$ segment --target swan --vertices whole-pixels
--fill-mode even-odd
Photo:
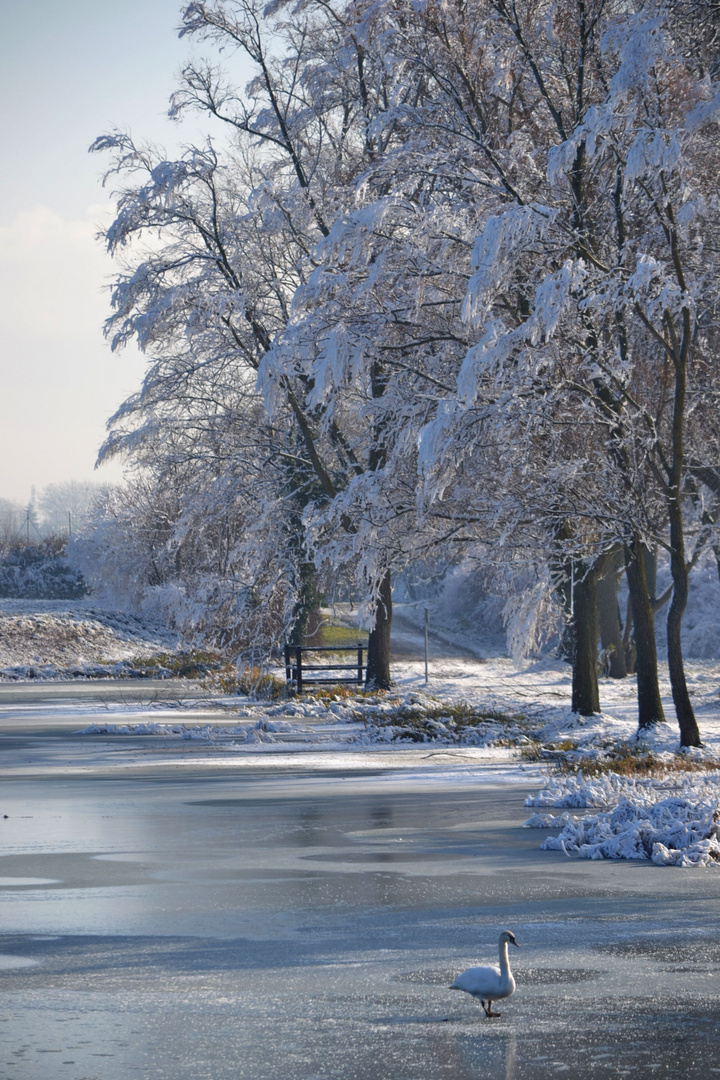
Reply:
[[[509,966],[508,949],[508,941],[519,948],[513,932],[503,931],[499,938],[499,966],[478,966],[468,968],[451,984],[450,988],[465,991],[479,1000],[487,1017],[495,1017],[502,1014],[492,1011],[492,1002],[511,996],[515,989],[515,982]]]

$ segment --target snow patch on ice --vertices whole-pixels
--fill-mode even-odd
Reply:
[[[546,838],[542,850],[557,850],[586,859],[646,860],[657,864],[683,867],[702,866],[716,866],[720,864],[720,805],[716,799],[695,801],[671,795],[657,802],[622,799],[613,811],[578,818],[565,814],[560,818],[534,814],[525,824],[530,827],[551,828],[563,826],[559,836]]]

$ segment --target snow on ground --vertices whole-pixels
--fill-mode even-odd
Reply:
[[[288,734],[316,739],[330,725],[363,743],[485,746],[507,741],[518,748],[545,747],[548,766],[556,755],[568,759],[601,759],[605,753],[623,743],[633,744],[638,730],[634,680],[601,680],[601,694],[605,711],[588,719],[570,711],[571,675],[569,665],[556,661],[544,661],[524,670],[515,670],[510,661],[502,658],[494,661],[452,660],[431,663],[429,683],[425,684],[422,663],[407,661],[393,664],[394,689],[386,694],[345,696],[347,692],[315,698],[311,693],[298,700],[252,701],[242,697],[208,698],[206,704],[259,725],[268,742],[282,743]],[[701,751],[691,751],[689,757],[720,759],[720,662],[689,663],[688,674],[705,745]],[[679,748],[678,731],[673,719],[669,682],[664,679],[663,690],[669,722],[650,731],[642,740],[658,759],[672,758]]]
[[[653,775],[621,776],[609,771],[598,776],[552,773],[553,764],[607,765],[623,746],[638,748],[634,682],[602,680],[602,693],[609,711],[585,719],[570,711],[570,668],[565,664],[547,661],[516,671],[507,659],[491,661],[445,660],[431,664],[429,685],[425,686],[423,667],[415,661],[394,664],[395,691],[373,697],[336,695],[336,700],[312,698],[274,702],[223,701],[224,712],[237,712],[239,722],[192,724],[174,722],[96,723],[81,730],[84,735],[155,735],[197,744],[215,744],[239,755],[330,753],[348,755],[417,749],[418,753],[398,767],[406,781],[446,783],[477,782],[492,775],[492,782],[536,783],[545,772],[545,788],[525,801],[529,807],[566,809],[563,815],[534,813],[527,822],[529,827],[561,829],[560,836],[547,839],[543,846],[583,858],[643,859],[670,866],[720,866],[720,771],[688,771],[720,760],[720,663],[690,663],[688,669],[705,746],[685,754],[686,770],[678,756],[678,730],[672,722],[656,727],[642,739],[660,768]],[[595,815],[572,817],[569,808],[601,808]],[[669,684],[664,683],[667,713],[672,717]]]
[[[543,850],[562,850],[567,854],[576,853],[583,859],[606,859],[649,860],[659,865],[688,866],[718,866],[720,862],[720,806],[718,802],[718,784],[720,777],[716,774],[713,780],[698,786],[708,794],[707,798],[698,798],[699,792],[693,791],[691,799],[673,796],[657,799],[650,788],[646,788],[646,797],[640,800],[621,799],[613,811],[578,818],[565,814],[558,818],[548,815],[533,815],[526,823],[527,827],[548,828],[563,828],[559,836],[548,838],[542,845]]]
[[[407,779],[446,783],[475,782],[492,775],[493,782],[538,782],[544,769],[545,788],[527,800],[530,807],[565,810],[560,816],[534,812],[527,825],[562,830],[543,845],[582,858],[631,858],[675,865],[720,865],[720,772],[678,770],[678,738],[666,669],[661,665],[661,687],[669,721],[643,736],[642,742],[661,768],[655,775],[636,777],[553,772],[553,765],[611,768],[612,756],[624,745],[637,748],[636,680],[601,680],[602,713],[586,719],[570,711],[571,673],[568,664],[547,659],[518,670],[505,655],[486,656],[473,641],[460,657],[446,634],[432,633],[429,679],[426,685],[421,657],[424,640],[420,605],[404,605],[399,613],[393,663],[394,690],[385,695],[307,695],[300,700],[254,701],[239,697],[217,698],[195,686],[171,700],[105,702],[99,718],[96,707],[73,707],[75,716],[85,711],[93,722],[80,728],[77,735],[153,737],[153,745],[183,745],[193,756],[208,749],[246,760],[290,755],[296,762],[314,762],[371,755],[391,776],[393,760]],[[83,602],[0,601],[0,676],[0,680],[78,676],[120,674],[127,659],[170,649],[177,643],[167,634],[128,615],[107,611]],[[705,746],[686,755],[689,767],[720,762],[720,660],[688,660],[687,679]],[[572,808],[599,811],[578,818],[566,812]]]
[[[0,679],[76,677],[100,677],[123,672],[112,668],[134,658],[145,657],[177,648],[177,636],[160,627],[152,626],[127,613],[106,610],[86,601],[7,600],[0,600]]]

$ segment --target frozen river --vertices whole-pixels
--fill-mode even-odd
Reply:
[[[538,850],[543,833],[520,828],[528,814],[522,800],[537,784],[499,784],[492,770],[453,784],[446,765],[463,759],[461,749],[428,760],[428,748],[390,753],[317,757],[279,752],[259,759],[237,747],[215,755],[186,744],[174,758],[152,738],[73,735],[87,723],[87,704],[120,691],[76,687],[0,687],[0,902],[0,1077],[5,1080],[121,1080],[131,1076],[185,1080],[539,1080],[552,1077],[709,1077],[720,1074],[720,871],[673,869],[633,863],[581,862]],[[471,998],[446,989],[453,977],[471,962],[495,959],[499,931],[513,929],[521,946],[512,957],[519,990],[490,1021]],[[154,692],[147,686],[122,691],[126,698]]]

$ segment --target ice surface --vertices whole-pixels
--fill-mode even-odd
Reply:
[[[720,874],[634,862],[581,861],[538,849],[538,832],[524,828],[524,798],[541,785],[537,767],[524,774],[509,750],[425,745],[328,750],[305,744],[257,749],[152,736],[75,736],[88,714],[72,716],[67,686],[0,688],[1,806],[0,902],[2,909],[0,980],[0,1075],[11,1080],[123,1080],[134,1075],[182,1080],[543,1080],[558,1076],[707,1078],[717,1062],[720,951],[713,928],[720,914]],[[465,966],[495,957],[498,931],[510,927],[521,944],[513,966],[519,988],[496,1021],[486,1021],[475,1002],[457,999],[446,987]],[[102,686],[105,706],[142,705],[149,688],[134,686],[111,702]],[[91,706],[92,686],[72,686],[79,707]]]

